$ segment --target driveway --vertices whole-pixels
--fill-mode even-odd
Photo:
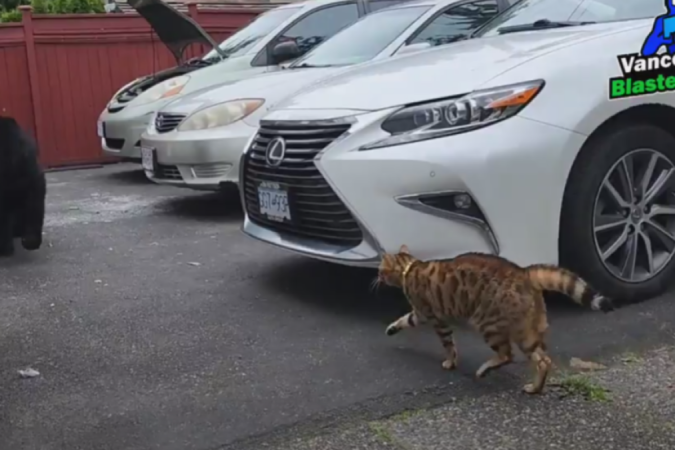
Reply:
[[[51,173],[45,245],[38,253],[22,253],[0,264],[0,449],[76,450],[179,449],[255,448],[258,440],[328,426],[357,417],[373,419],[411,407],[441,403],[451,398],[476,398],[521,387],[527,366],[521,362],[477,382],[472,373],[491,354],[476,334],[459,332],[460,369],[452,374],[441,370],[442,349],[431,332],[423,328],[389,338],[384,335],[385,325],[407,309],[399,293],[388,290],[369,292],[372,271],[335,266],[300,257],[249,239],[239,231],[242,214],[236,195],[206,194],[150,184],[133,165],[118,165],[97,169]],[[670,296],[625,308],[610,315],[588,312],[564,303],[550,302],[551,354],[561,362],[571,357],[592,358],[633,348],[648,347],[673,338],[669,318],[675,317],[675,303]],[[39,371],[40,377],[22,380],[16,371],[29,367]]]

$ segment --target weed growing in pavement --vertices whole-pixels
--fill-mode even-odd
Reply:
[[[425,410],[415,410],[409,409],[411,410],[405,410],[391,417],[390,416],[390,420],[395,421],[405,421],[411,419],[416,416],[422,413]]]
[[[589,401],[606,402],[612,401],[607,389],[599,385],[587,376],[579,375],[570,375],[561,379],[561,381],[552,385],[557,386],[561,389],[562,393],[561,397],[574,396],[580,396]]]
[[[382,423],[376,422],[370,422],[368,425],[370,429],[376,436],[379,439],[385,443],[392,445],[396,445],[397,443],[395,439],[386,427]]]
[[[639,363],[642,359],[640,356],[632,352],[628,352],[621,356],[620,360],[625,364],[632,364]]]

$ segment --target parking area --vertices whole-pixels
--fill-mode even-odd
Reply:
[[[459,331],[460,370],[450,373],[441,370],[442,350],[431,330],[421,329],[386,338],[384,326],[408,308],[399,293],[390,290],[368,291],[374,272],[322,263],[258,243],[239,232],[243,214],[236,195],[200,193],[150,184],[135,165],[122,164],[96,169],[50,173],[44,248],[35,253],[20,252],[0,265],[0,449],[163,449],[254,448],[273,436],[290,436],[347,421],[372,420],[409,408],[438,404],[452,398],[479,398],[521,388],[527,367],[523,360],[478,382],[472,374],[491,353],[476,334]],[[602,315],[555,302],[550,304],[551,354],[561,364],[573,357],[593,359],[672,342],[675,304],[671,295]],[[16,371],[31,367],[41,376],[22,380]]]

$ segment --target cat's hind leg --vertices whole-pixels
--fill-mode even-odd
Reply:
[[[497,354],[480,366],[476,373],[476,378],[481,378],[491,371],[503,366],[512,362],[513,358],[512,348],[510,338],[508,331],[500,328],[492,329],[489,328],[483,331],[483,335],[486,342],[491,348]]]
[[[489,372],[512,362],[513,356],[511,343],[512,339],[509,323],[509,319],[505,317],[501,308],[490,308],[489,312],[479,318],[474,324],[488,345],[496,354],[491,358],[480,366],[476,373],[476,378],[482,378]],[[498,298],[494,301],[500,304],[507,302],[508,298]]]
[[[538,394],[542,392],[546,382],[552,363],[551,359],[546,353],[546,345],[543,339],[543,334],[534,329],[530,335],[523,340],[519,345],[520,350],[533,362],[535,370],[535,377],[532,383],[525,384],[523,391],[529,394]]]
[[[552,361],[546,352],[547,346],[545,341],[548,328],[545,303],[542,294],[540,293],[534,297],[534,308],[530,317],[523,322],[523,332],[519,340],[518,345],[522,352],[531,360],[535,370],[535,377],[533,382],[524,386],[523,390],[529,394],[537,394],[542,392],[552,365]]]

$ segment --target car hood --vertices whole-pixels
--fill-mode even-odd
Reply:
[[[341,72],[348,69],[335,67],[336,68],[314,68],[281,70],[277,72],[261,74],[250,78],[235,80],[198,90],[185,95],[161,109],[160,112],[175,114],[190,114],[195,111],[211,105],[238,99],[251,98],[261,98],[265,100],[264,109],[269,109],[278,101],[321,79]]]
[[[132,7],[148,22],[159,38],[175,57],[177,65],[181,63],[184,50],[190,45],[196,43],[200,43],[213,48],[220,50],[216,42],[193,20],[165,3],[161,0],[127,0],[127,3]]]
[[[338,77],[329,77],[301,94],[281,101],[275,109],[342,109],[371,111],[423,101],[465,94],[478,88],[497,76],[530,60],[565,47],[620,32],[630,28],[644,26],[641,21],[598,24],[577,27],[514,33],[491,37],[471,39],[424,51],[360,65]]]

